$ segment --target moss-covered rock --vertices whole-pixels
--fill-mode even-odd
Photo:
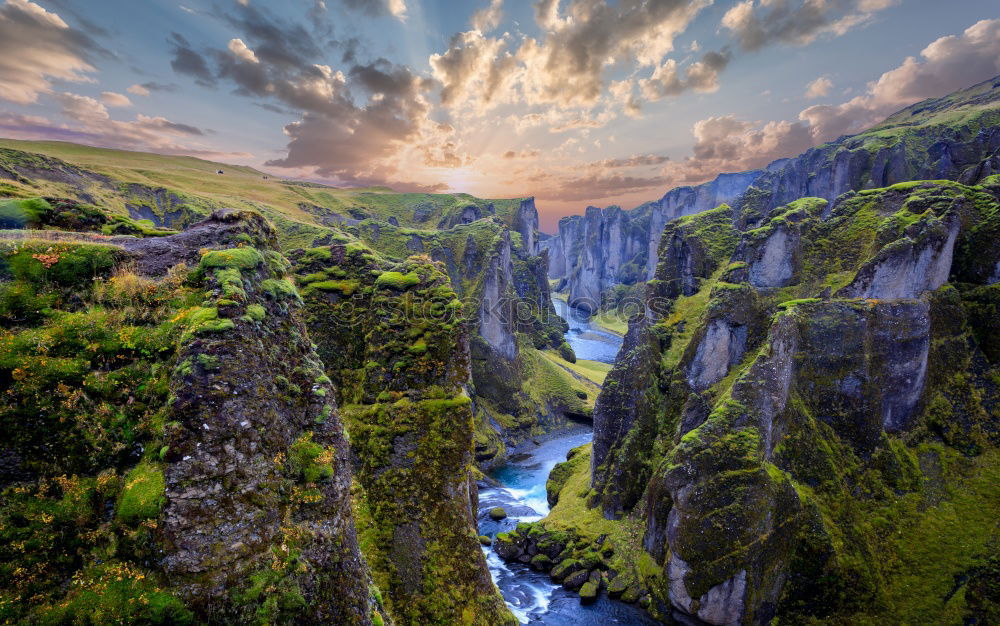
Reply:
[[[670,254],[670,250],[709,249],[682,221],[665,232],[659,272],[647,289],[647,315],[634,319],[615,368],[609,374],[596,406],[593,477],[596,493],[588,498],[608,517],[646,521],[642,547],[650,564],[615,582],[615,592],[636,602],[648,589],[650,609],[670,605],[710,623],[822,619],[882,614],[888,597],[898,614],[915,615],[930,604],[898,595],[905,578],[898,564],[912,558],[907,536],[923,536],[927,507],[991,501],[989,490],[959,496],[958,485],[975,483],[990,474],[997,439],[995,365],[985,320],[996,323],[990,285],[947,285],[951,272],[963,267],[973,233],[997,212],[997,200],[986,189],[934,181],[859,192],[831,204],[810,198],[761,213],[751,225],[731,220],[715,261],[685,278],[682,271],[703,266]],[[943,585],[969,563],[982,562],[976,548],[966,548],[925,570],[942,597],[949,592]],[[991,533],[947,528],[937,540],[983,546]],[[982,456],[975,469],[950,472],[942,469],[941,453]],[[557,515],[566,493],[564,464],[552,473]],[[933,609],[938,620],[962,611],[942,604]]]

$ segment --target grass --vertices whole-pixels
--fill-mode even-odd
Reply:
[[[558,353],[552,350],[545,350],[540,353],[550,361],[563,368],[585,378],[596,385],[602,385],[608,373],[613,368],[611,364],[604,363],[597,361],[580,359],[575,363],[571,363],[562,358]]]
[[[628,321],[621,316],[615,309],[611,311],[605,311],[591,318],[590,322],[607,331],[620,336],[624,336],[628,329]]]
[[[159,188],[196,200],[202,213],[216,207],[229,207],[258,210],[281,225],[283,243],[301,245],[314,237],[331,232],[324,225],[324,219],[342,220],[371,218],[385,221],[392,216],[403,226],[434,229],[444,219],[455,221],[465,207],[475,205],[486,216],[491,205],[496,216],[510,225],[520,203],[520,198],[502,199],[482,199],[466,194],[399,193],[387,188],[345,188],[283,180],[280,175],[267,174],[251,167],[221,163],[190,157],[107,149],[56,141],[26,141],[0,138],[0,147],[57,158],[84,169],[111,177],[115,182]],[[13,181],[4,195],[30,195],[74,197],[84,191],[94,198],[94,203],[120,215],[129,215],[125,205],[127,198],[121,188],[110,188],[94,183],[81,190],[70,185],[37,179],[28,183]],[[296,237],[300,234],[307,238],[305,242]]]
[[[893,543],[900,560],[897,574],[889,579],[886,594],[891,620],[900,623],[963,623],[964,586],[947,602],[943,601],[956,588],[956,579],[973,565],[977,555],[984,555],[991,535],[996,533],[997,516],[1000,508],[1000,451],[993,449],[975,459],[968,477],[957,482],[952,491],[951,498],[923,512],[913,526],[900,531]]]

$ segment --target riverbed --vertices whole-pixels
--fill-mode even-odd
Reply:
[[[492,537],[499,533],[511,530],[520,522],[535,522],[549,513],[545,485],[549,473],[557,463],[565,460],[567,451],[592,441],[592,428],[582,425],[575,425],[568,429],[533,442],[512,453],[506,464],[493,471],[490,476],[501,486],[480,489],[478,519],[480,534]],[[483,547],[491,574],[512,611],[522,624],[543,624],[559,626],[606,626],[610,624],[649,625],[659,624],[635,606],[611,600],[603,592],[595,603],[584,606],[576,593],[567,591],[553,582],[546,573],[534,571],[527,565],[503,562],[490,547]],[[554,298],[555,310],[571,324],[566,337],[578,357],[612,364],[622,341],[621,337],[592,326],[586,314],[567,306],[565,302]],[[509,516],[497,523],[488,516],[489,509],[502,506]]]

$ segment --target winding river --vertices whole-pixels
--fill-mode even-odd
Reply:
[[[581,424],[534,443],[529,443],[512,453],[506,464],[490,473],[500,486],[480,489],[478,520],[480,534],[490,536],[513,529],[520,522],[538,521],[548,513],[545,486],[549,473],[556,463],[563,461],[570,449],[588,443],[592,438],[592,429]],[[595,603],[587,605],[580,604],[579,596],[552,582],[547,574],[533,570],[527,565],[503,562],[489,547],[483,547],[489,568],[508,605],[522,624],[540,624],[574,626],[605,626],[609,624],[650,625],[658,624],[637,607],[608,599],[603,592]],[[612,363],[621,344],[621,337],[591,326],[586,314],[570,307],[564,301],[552,298],[558,314],[569,322],[570,329],[565,336],[579,358]],[[501,505],[509,516],[500,522],[492,521],[487,511]]]

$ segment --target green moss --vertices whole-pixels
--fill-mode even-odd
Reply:
[[[206,268],[228,268],[240,270],[250,270],[262,265],[265,261],[264,257],[255,247],[242,247],[209,251],[202,255],[199,267]]]
[[[325,448],[312,440],[313,432],[307,432],[294,442],[289,451],[288,457],[290,470],[306,483],[314,483],[330,479],[333,475],[332,459],[333,455],[332,451]]]
[[[230,319],[220,318],[218,307],[197,307],[184,316],[187,326],[181,338],[181,343],[186,343],[196,336],[224,332],[235,328],[234,322]]]
[[[116,561],[90,568],[74,579],[65,599],[59,604],[44,608],[39,613],[36,623],[53,625],[60,624],[191,624],[195,622],[193,613],[176,597],[165,591],[160,590],[148,573],[127,562]]]
[[[299,297],[298,292],[292,282],[285,277],[280,279],[267,279],[261,282],[261,289],[270,296],[276,299],[288,298],[289,299],[295,299]]]
[[[0,249],[1,268],[5,268],[15,279],[41,286],[52,284],[63,287],[79,287],[88,285],[96,277],[108,275],[125,256],[121,250],[110,245],[75,243],[55,243],[31,240],[23,242],[10,242]]]
[[[51,205],[42,198],[29,198],[10,200],[0,202],[0,228],[9,229],[19,229],[40,222],[43,214],[52,209]]]
[[[266,310],[262,305],[254,303],[247,306],[247,315],[253,320],[259,322],[264,320],[266,316]]]
[[[420,277],[414,272],[404,274],[394,271],[388,271],[381,274],[376,281],[376,285],[382,287],[386,287],[398,290],[403,290],[416,285],[420,283]]]
[[[165,480],[162,468],[150,462],[142,462],[127,474],[117,505],[116,515],[119,519],[128,524],[134,524],[144,520],[158,517],[165,500]]]
[[[344,295],[348,296],[354,293],[358,289],[360,282],[356,280],[326,280],[309,283],[307,289],[311,290],[332,291],[338,291]]]

